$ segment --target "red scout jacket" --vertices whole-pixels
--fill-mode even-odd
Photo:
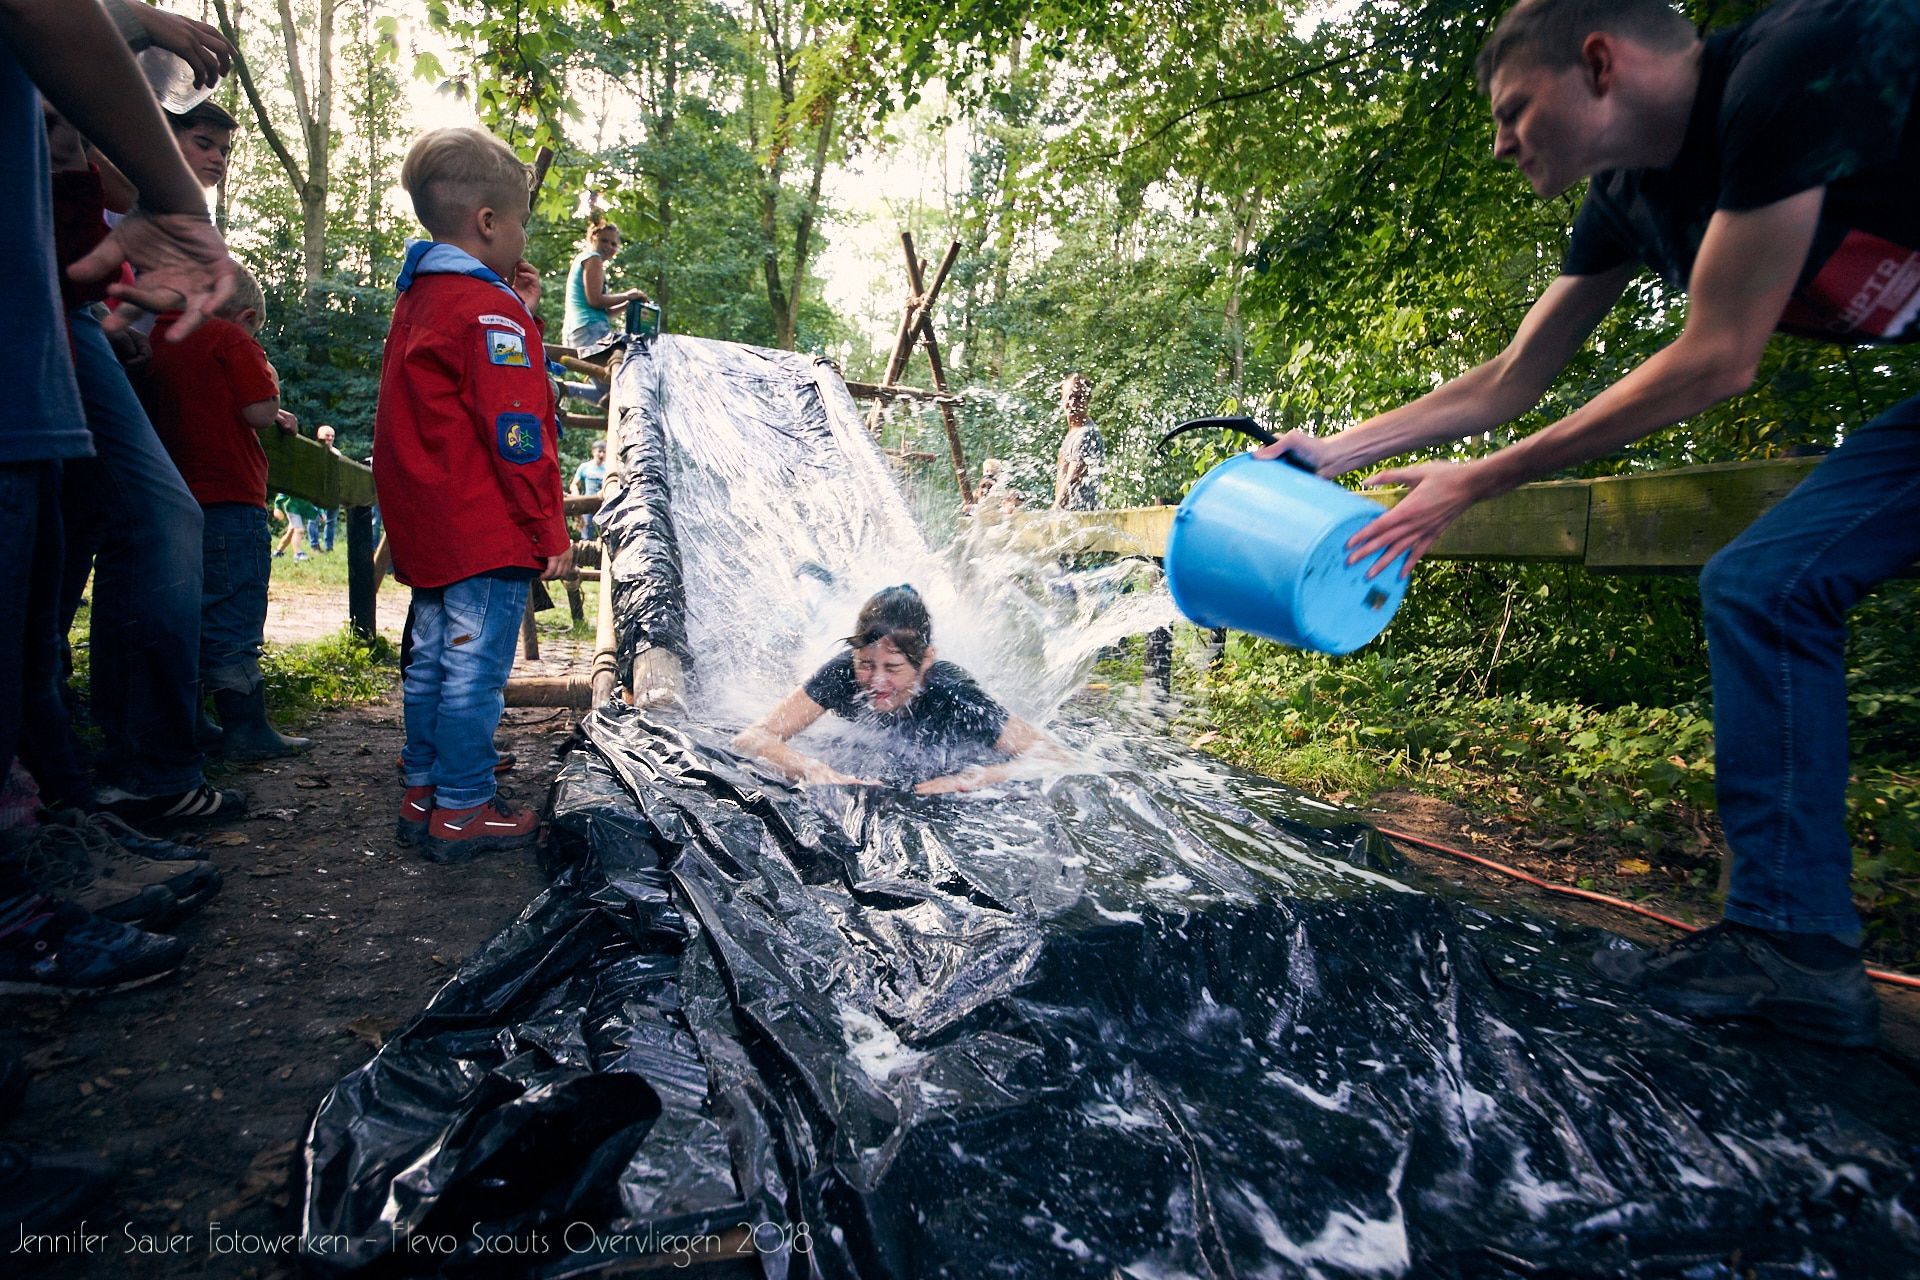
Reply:
[[[542,325],[490,269],[452,245],[417,240],[409,248],[385,350],[375,427],[374,474],[383,523],[388,531],[395,577],[411,587],[432,588],[504,569],[537,569],[569,546],[557,452],[556,400],[546,371]]]

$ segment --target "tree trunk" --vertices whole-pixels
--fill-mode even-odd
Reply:
[[[1247,192],[1236,215],[1228,297],[1225,308],[1224,327],[1227,345],[1228,381],[1232,395],[1237,399],[1244,398],[1245,366],[1245,336],[1241,313],[1241,302],[1246,271],[1245,263],[1262,200],[1262,192],[1256,186]]]

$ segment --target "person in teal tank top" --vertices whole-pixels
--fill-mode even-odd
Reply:
[[[606,265],[619,250],[622,237],[618,227],[597,217],[588,226],[585,249],[571,263],[566,291],[563,336],[565,344],[576,349],[584,349],[607,337],[612,332],[612,316],[625,310],[630,302],[649,302],[647,295],[638,289],[610,293],[606,288]]]

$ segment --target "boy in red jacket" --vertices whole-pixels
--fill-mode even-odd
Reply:
[[[430,131],[413,144],[400,178],[432,240],[409,243],[385,352],[375,429],[375,482],[397,579],[413,589],[410,655],[402,679],[407,740],[401,759],[404,790],[396,833],[402,844],[422,844],[433,861],[459,861],[477,852],[530,846],[538,836],[538,820],[496,794],[493,737],[532,580],[559,578],[571,565],[571,544],[564,518],[553,391],[545,367],[537,272],[523,258],[530,204],[528,169],[505,144],[475,128]]]

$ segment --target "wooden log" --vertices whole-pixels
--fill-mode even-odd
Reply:
[[[370,506],[377,502],[371,469],[310,438],[283,435],[276,427],[269,427],[259,434],[268,462],[268,485],[271,490],[300,498],[323,508]]]
[[[377,606],[378,578],[375,571],[371,508],[363,506],[353,506],[345,509],[349,578],[348,591],[350,627],[358,636],[369,640],[377,634]]]
[[[615,618],[613,607],[613,584],[610,572],[597,594],[596,641],[589,677],[591,692],[589,706],[598,706],[614,696],[619,680]],[[624,356],[621,351],[615,351],[609,375],[613,390],[606,433],[608,441],[608,470],[599,499],[610,501],[623,490],[625,481],[621,450],[618,446],[617,431],[621,419],[614,402],[619,398],[621,385],[617,375]]]
[[[960,243],[956,238],[951,244],[930,287],[923,290],[920,265],[908,240],[907,266],[914,293],[924,298],[917,310],[917,330],[920,341],[925,348],[935,390],[944,397],[948,391],[937,340],[931,321],[931,306],[958,256]],[[974,501],[971,482],[952,407],[952,399],[937,401],[949,445],[958,489],[964,504],[971,505]]]
[[[531,661],[540,657],[537,629],[537,621],[534,600],[530,592],[527,604],[521,623],[522,657]]]
[[[553,358],[568,370],[603,382],[607,381],[609,374],[608,366],[580,359],[570,354],[561,354]]]
[[[885,400],[904,399],[936,403],[959,404],[962,398],[956,395],[900,384],[892,385],[848,381],[843,384],[855,398],[873,398]]]
[[[593,495],[566,495],[563,500],[563,512],[569,516],[596,513],[603,504],[603,497],[600,493]]]
[[[557,676],[518,675],[509,678],[504,688],[505,705],[517,707],[570,707],[585,708],[592,705],[592,682],[577,675]]]
[[[1592,481],[1586,564],[1595,570],[1688,571],[1696,569],[1802,481],[1819,464],[1819,458],[1796,458],[1771,461],[1710,465],[1681,470],[1609,477]]]
[[[569,413],[560,413],[559,418],[560,423],[565,429],[585,432],[596,435],[604,433],[608,425],[606,417]]]
[[[576,570],[563,580],[568,604],[571,623],[576,626],[584,619],[584,596],[579,584],[582,571]]]

